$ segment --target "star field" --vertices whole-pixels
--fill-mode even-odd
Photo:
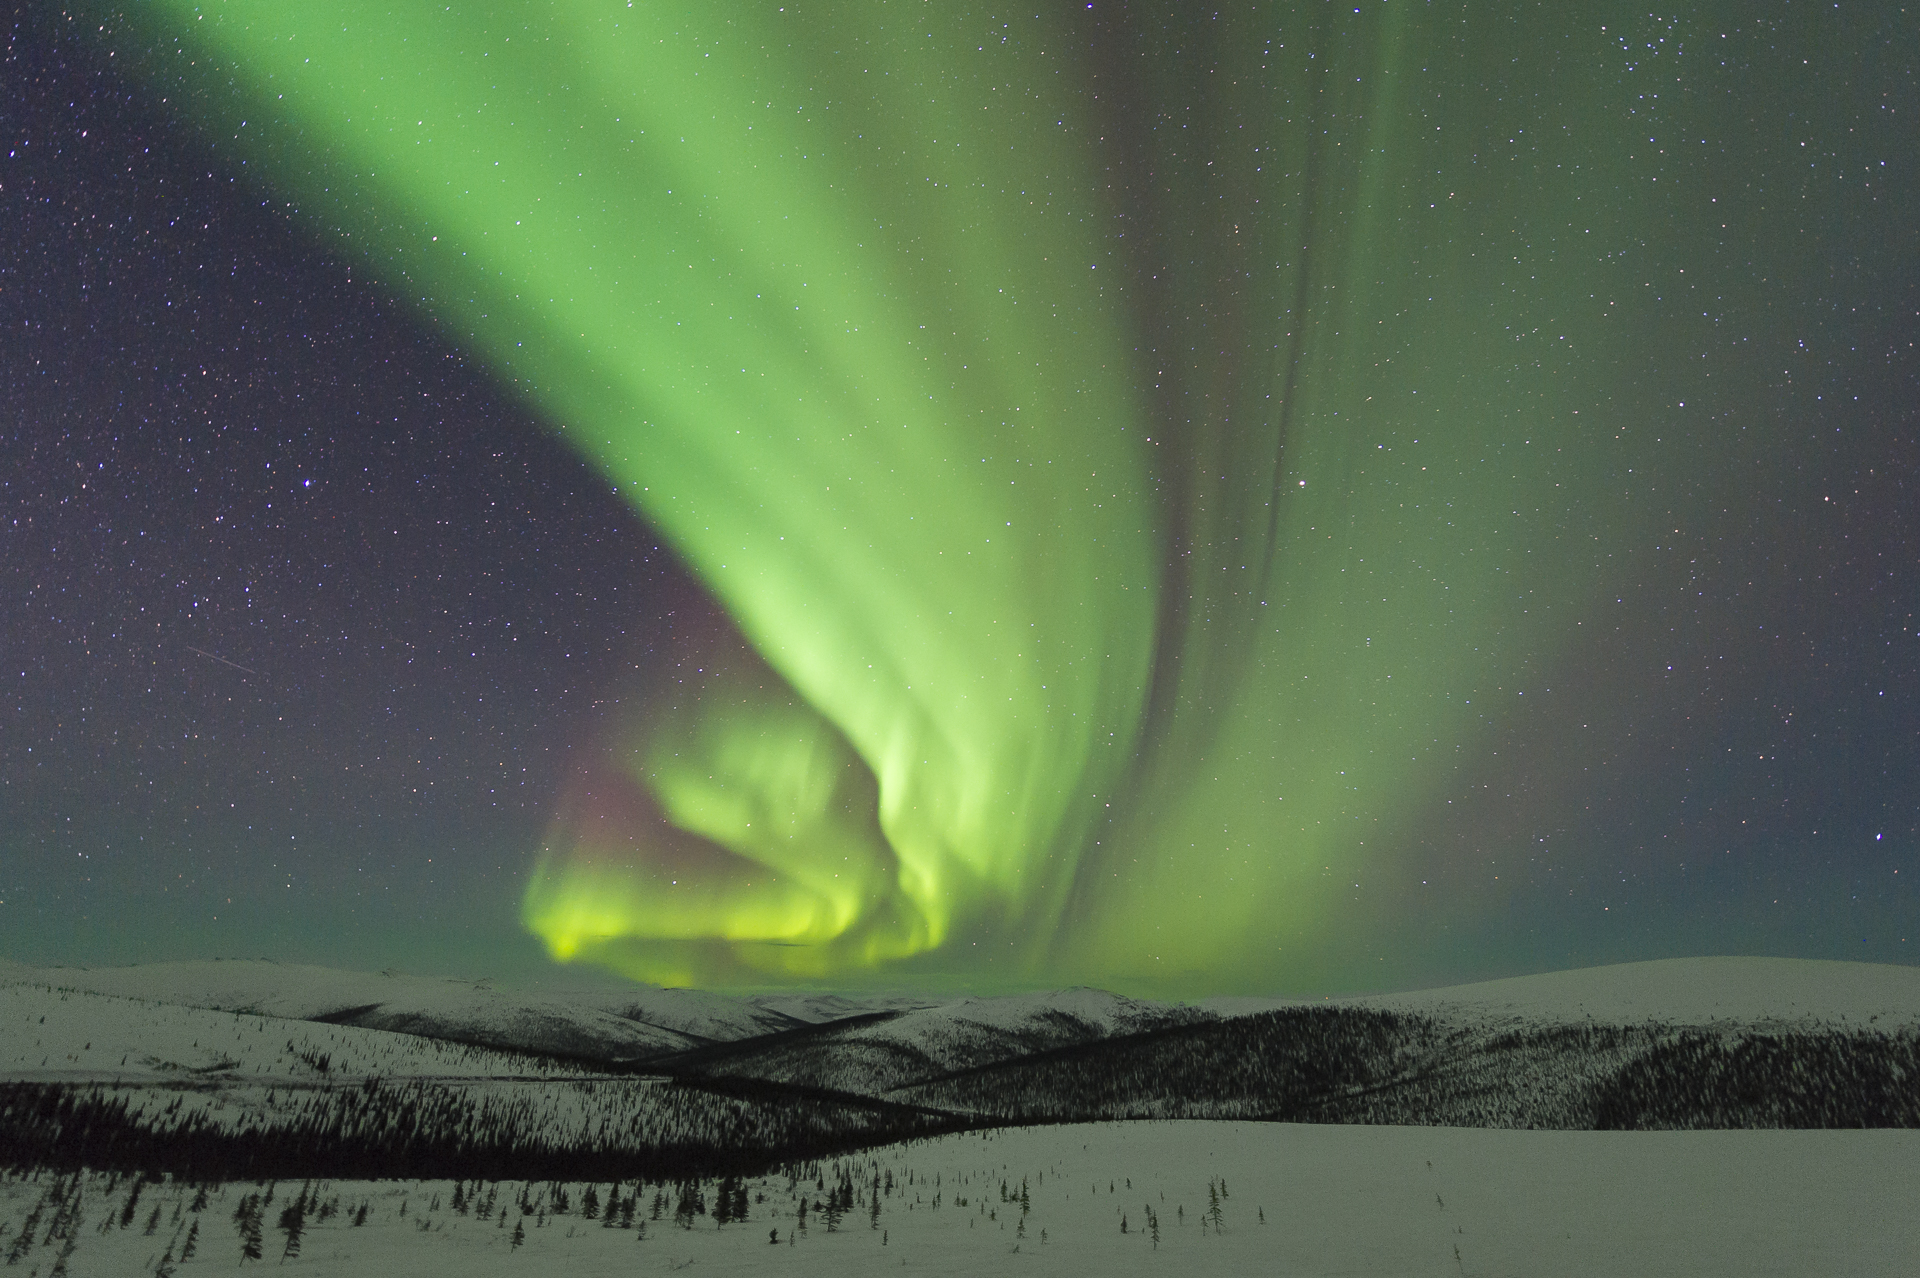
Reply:
[[[1029,16],[862,1],[810,11],[500,6],[486,15],[196,18],[189,7],[29,13],[8,29],[0,163],[0,627],[0,916],[10,958],[86,962],[229,954],[432,970],[535,970],[553,956],[656,981],[897,983],[985,988],[1072,982],[1171,994],[1377,989],[1678,954],[1758,953],[1913,962],[1920,852],[1920,205],[1916,18],[1884,6],[1712,6],[1609,24],[1535,8],[1051,6]]]

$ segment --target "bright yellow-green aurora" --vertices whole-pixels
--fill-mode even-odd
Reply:
[[[1398,875],[1420,891],[1415,848],[1495,710],[1582,684],[1567,658],[1614,615],[1610,573],[1703,500],[1660,496],[1687,439],[1736,389],[1697,353],[1716,316],[1762,287],[1717,266],[1712,246],[1742,199],[1723,140],[1730,99],[1687,91],[1712,23],[1641,19],[1611,29],[1587,11],[1439,3],[993,6],[872,0],[809,4],[516,0],[453,6],[158,2],[131,17],[149,39],[144,74],[185,94],[189,113],[285,200],[491,365],[673,546],[718,604],[677,661],[636,669],[613,728],[592,739],[525,886],[524,921],[554,955],[662,983],[1083,982],[1124,989],[1255,988],[1347,944],[1339,930],[1419,906],[1351,907],[1358,887]]]

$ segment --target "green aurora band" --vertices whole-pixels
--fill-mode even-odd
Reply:
[[[185,90],[192,117],[313,223],[343,238],[531,400],[681,554],[738,631],[689,648],[697,681],[644,669],[556,820],[524,894],[524,920],[554,955],[665,983],[962,982],[974,988],[1079,980],[1141,991],[1270,987],[1333,941],[1348,884],[1392,867],[1473,746],[1488,698],[1540,685],[1600,604],[1611,549],[1674,513],[1641,499],[1663,463],[1653,440],[1687,394],[1652,359],[1693,332],[1659,303],[1709,194],[1647,165],[1654,72],[1624,72],[1621,30],[1543,10],[1449,4],[1060,5],[1006,12],[975,3],[647,3],[502,0],[483,6],[163,2],[135,14],[152,82]],[[1645,43],[1702,36],[1664,24]]]

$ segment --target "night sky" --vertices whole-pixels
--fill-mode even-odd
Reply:
[[[0,949],[18,961],[98,963],[231,956],[481,976],[538,974],[556,958],[663,983],[995,990],[1076,983],[1157,995],[1368,991],[1693,953],[1920,962],[1920,14],[1893,4],[1707,4],[1615,25],[1556,6],[1063,4],[493,4],[465,12],[162,2],[137,9],[26,7],[9,24],[0,84]]]

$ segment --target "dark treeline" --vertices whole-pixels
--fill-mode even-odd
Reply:
[[[1632,1062],[1600,1089],[1595,1126],[1604,1129],[1835,1128],[1920,1127],[1920,1035],[1830,1031],[1725,1037],[1685,1030]]]
[[[194,1181],[323,1177],[346,1179],[418,1178],[663,1180],[759,1174],[797,1162],[835,1157],[863,1147],[962,1129],[965,1122],[896,1105],[808,1095],[735,1080],[724,1095],[688,1083],[649,1088],[648,1107],[675,1109],[671,1124],[598,1122],[591,1133],[568,1139],[537,1122],[537,1115],[475,1103],[458,1089],[425,1083],[389,1088],[345,1087],[306,1092],[298,1109],[274,1109],[272,1099],[242,1107],[245,1117],[175,1105],[152,1113],[152,1089],[104,1085],[0,1084],[0,1166],[12,1170],[121,1170],[171,1174]]]
[[[289,1083],[262,1078],[211,1080],[189,1087],[105,1083],[0,1085],[0,1167],[168,1172],[194,1180],[341,1178],[682,1180],[752,1174],[899,1141],[982,1127],[1095,1120],[1191,1118],[1576,1130],[1920,1126],[1920,1032],[1564,1023],[1492,1031],[1414,1014],[1369,1009],[1303,1007],[1078,1042],[970,1069],[927,1072],[946,1049],[924,1055],[919,1077],[860,1096],[862,1054],[834,1062],[830,1035],[793,1036],[773,1055],[780,1072],[836,1081],[836,1089],[752,1078],[752,1054],[735,1050],[681,1062],[677,1081],[611,1076],[474,1080],[427,1078]],[[913,1053],[891,1050],[880,1081],[899,1078]]]
[[[1022,1060],[949,1073],[894,1090],[892,1097],[1014,1121],[1057,1121],[1063,1119],[1221,1117],[1315,1121],[1306,1110],[1328,1097],[1402,1078],[1443,1057],[1448,1031],[1437,1022],[1393,1012],[1364,1009],[1301,1008],[1158,1030],[1055,1049]]]
[[[959,1071],[896,1089],[889,1096],[1006,1123],[1145,1118],[1231,1118],[1279,1121],[1560,1129],[1918,1126],[1920,1121],[1920,1037],[1839,1030],[1800,1032],[1578,1024],[1551,1025],[1497,1032],[1465,1028],[1428,1017],[1367,1009],[1297,1008],[1086,1044],[975,1070]]]
[[[913,1041],[863,1032],[902,1016],[897,1012],[868,1014],[737,1042],[719,1044],[646,1061],[646,1070],[702,1078],[749,1077],[797,1085],[879,1095],[950,1072],[981,1068],[1108,1040],[1110,1033],[1104,1024],[1059,1009],[1036,1012],[1017,1025],[979,1025],[957,1017],[944,1026],[938,1040]],[[1193,1008],[1143,1009],[1134,1013],[1133,1038],[1172,1026],[1218,1020]]]

